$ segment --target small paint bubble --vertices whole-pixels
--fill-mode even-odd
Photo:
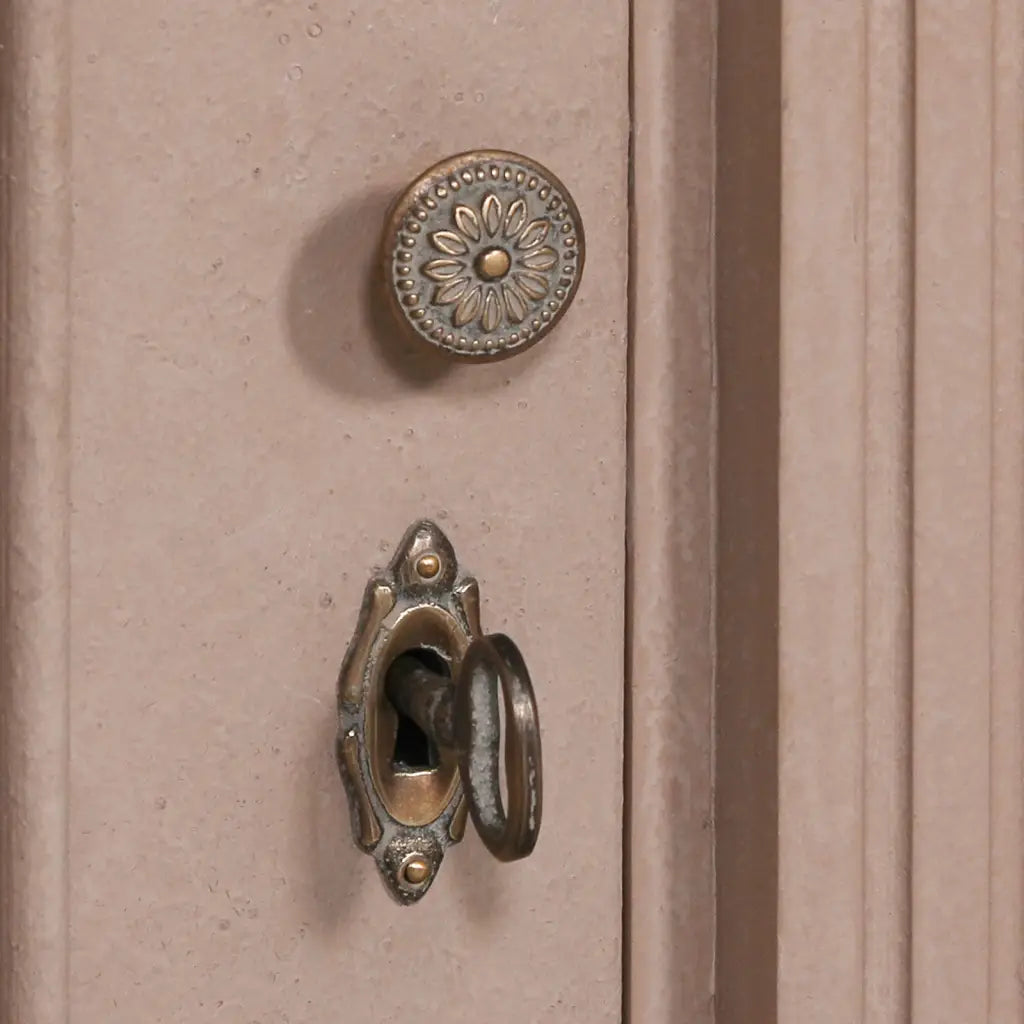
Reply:
[[[322,26],[318,23],[314,22],[307,27],[307,34],[312,38],[318,38],[322,33]]]
[[[464,94],[461,92],[456,92],[453,100],[457,103],[462,103],[464,100]]]
[[[300,65],[294,65],[287,71],[287,77],[292,81],[297,81],[302,78],[303,70]]]
[[[477,92],[474,97],[475,102],[479,104],[483,102],[485,98],[485,94],[482,92]]]
[[[321,608],[326,609],[332,607],[334,602],[332,595],[328,592],[323,592],[320,596],[318,603]]]
[[[283,45],[287,45],[290,41],[290,35],[286,33],[281,33],[278,37],[279,44]]]

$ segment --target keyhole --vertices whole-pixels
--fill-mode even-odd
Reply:
[[[438,770],[440,760],[436,746],[419,726],[396,707],[397,725],[395,741],[391,759],[392,770],[398,774],[410,774]],[[416,658],[427,670],[451,679],[449,663],[434,650],[427,648],[417,648],[403,652],[404,656]]]

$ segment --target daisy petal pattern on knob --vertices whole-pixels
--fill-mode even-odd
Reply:
[[[575,293],[583,263],[583,238],[577,209],[563,186],[540,166],[512,154],[484,152],[467,155],[428,171],[399,202],[385,239],[389,255],[389,279],[400,315],[413,330],[439,347],[472,357],[492,357],[530,346],[554,325]]]
[[[542,301],[553,287],[551,273],[558,265],[558,252],[547,243],[554,224],[547,218],[528,219],[525,199],[514,198],[505,210],[500,197],[493,192],[486,192],[477,208],[457,203],[452,211],[452,228],[431,233],[428,239],[438,254],[421,268],[424,276],[437,283],[431,300],[438,305],[454,305],[452,324],[460,328],[478,318],[483,331],[492,334],[503,322],[512,325],[522,323],[534,302]]]

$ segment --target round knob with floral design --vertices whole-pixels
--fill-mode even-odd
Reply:
[[[583,268],[585,245],[580,215],[568,190],[551,172],[533,160],[510,152],[479,150],[452,157],[427,170],[398,197],[388,216],[382,240],[382,260],[386,289],[399,320],[420,339],[453,354],[475,360],[499,359],[528,348],[545,336],[564,314],[576,291]]]

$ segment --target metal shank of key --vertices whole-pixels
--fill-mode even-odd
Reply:
[[[458,684],[425,668],[417,659],[405,655],[397,660],[388,673],[387,694],[396,707],[416,722],[438,747],[454,748],[458,753],[461,778],[474,824],[487,848],[498,860],[513,861],[531,854],[539,831],[541,804],[540,776],[541,768],[540,739],[534,695],[526,667],[518,648],[507,636],[496,634],[474,639],[466,652]],[[502,801],[500,782],[501,724],[498,705],[499,690],[505,706],[507,809]]]

